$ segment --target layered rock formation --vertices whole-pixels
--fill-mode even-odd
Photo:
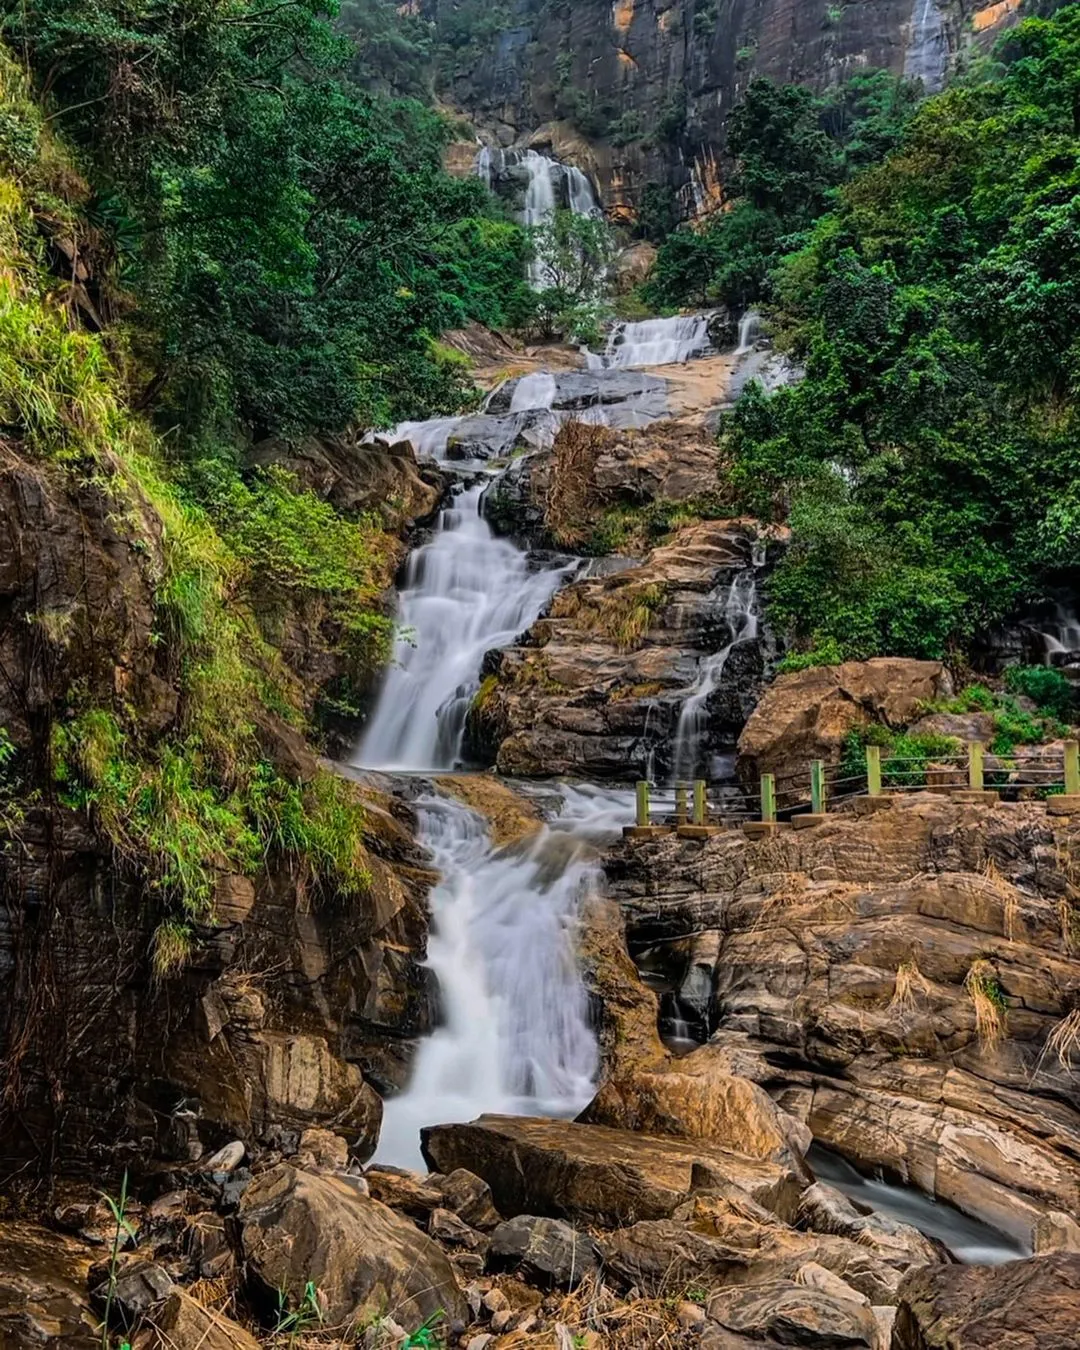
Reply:
[[[735,639],[725,600],[737,577],[753,573],[754,525],[740,522],[718,521],[685,526],[634,567],[580,581],[557,594],[546,616],[536,622],[520,644],[491,655],[480,692],[470,713],[469,736],[476,757],[513,776],[560,775],[630,779],[662,773],[673,748],[681,707],[696,685],[703,660]],[[710,745],[731,749],[753,706],[771,654],[768,636],[731,647],[722,682],[709,700]]]
[[[123,708],[148,738],[179,735],[185,713],[176,656],[161,638],[154,586],[162,574],[161,519],[140,499],[123,509],[98,477],[75,484],[8,448],[0,474],[0,511],[6,526],[0,557],[0,656],[6,676],[0,696],[0,724],[19,751],[24,779],[13,801],[11,781],[3,784],[5,822],[18,832],[0,862],[0,970],[7,993],[0,1026],[4,1089],[0,1128],[4,1156],[113,1167],[155,1155],[189,1158],[237,1134],[251,1139],[274,1125],[296,1128],[333,1118],[365,1156],[373,1148],[382,1106],[375,1089],[402,1081],[410,1041],[431,1026],[431,989],[421,964],[426,946],[428,871],[411,837],[409,809],[373,790],[367,792],[369,894],[358,901],[316,901],[303,876],[285,866],[246,876],[218,861],[210,916],[195,929],[191,962],[182,977],[160,980],[151,975],[152,936],[163,911],[159,893],[95,823],[92,794],[83,812],[66,805],[55,782],[55,727],[72,703],[94,709]],[[265,708],[251,731],[264,758],[292,784],[309,785],[321,771],[313,751],[283,719]],[[416,485],[415,508],[423,509],[428,493],[407,447],[384,464],[386,479]]]
[[[808,1125],[813,1134],[866,1171],[879,1167],[1030,1243],[1040,1214],[1080,1208],[1080,1125],[1070,1032],[1080,994],[1080,963],[1075,956],[1077,824],[1028,802],[977,807],[923,792],[866,818],[838,812],[820,826],[755,842],[732,830],[700,843],[675,839],[628,842],[608,860],[608,877],[626,918],[630,948],[638,954],[661,945],[675,985],[699,986],[693,960],[705,931],[717,934],[708,1002],[709,1044],[683,1062],[691,1073],[697,1060],[753,1079]]]
[[[665,184],[678,194],[685,215],[708,213],[722,202],[724,127],[729,113],[754,75],[823,88],[865,68],[884,68],[922,78],[931,89],[940,87],[949,59],[965,43],[965,23],[975,10],[983,41],[1012,16],[1010,6],[980,6],[970,0],[949,0],[928,5],[900,0],[879,4],[861,0],[837,8],[819,0],[770,0],[757,7],[725,7],[705,0],[579,0],[575,4],[509,4],[505,28],[480,50],[469,46],[449,75],[446,95],[497,144],[529,143],[585,170],[599,186],[607,209],[618,220],[634,219],[648,184]],[[443,0],[427,0],[432,13]]]

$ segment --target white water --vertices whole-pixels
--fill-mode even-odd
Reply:
[[[399,604],[399,622],[404,632],[355,762],[365,767],[389,770],[451,769],[459,762],[467,712],[479,685],[480,665],[487,650],[507,646],[532,623],[573,566],[542,571],[531,570],[527,555],[506,540],[496,538],[480,513],[484,483],[467,489],[441,514],[432,540],[410,555]]]
[[[704,746],[708,731],[708,701],[720,685],[731,652],[739,644],[755,640],[758,634],[757,593],[755,571],[747,569],[737,573],[727,590],[722,614],[732,636],[725,646],[701,661],[695,682],[681,708],[675,736],[674,774],[677,779],[688,779],[701,776],[713,777],[712,766],[704,763]]]
[[[711,345],[708,330],[711,313],[663,319],[653,319],[635,323],[617,323],[609,334],[604,354],[585,352],[589,370],[624,369],[681,363],[706,353]]]
[[[916,0],[910,25],[908,45],[905,54],[903,74],[907,78],[921,80],[927,94],[938,92],[943,87],[948,61],[948,43],[944,24],[935,0]]]
[[[738,343],[735,354],[740,355],[746,354],[752,350],[760,334],[761,328],[760,316],[758,312],[752,309],[746,311],[740,319],[738,331]]]
[[[420,1169],[419,1132],[424,1125],[471,1120],[484,1112],[565,1116],[575,1115],[591,1098],[598,1061],[597,1044],[588,1023],[587,999],[577,968],[572,934],[579,904],[595,872],[594,855],[584,842],[611,806],[579,792],[568,803],[568,818],[543,829],[521,850],[493,850],[484,822],[468,808],[444,798],[424,797],[418,804],[419,838],[431,851],[443,879],[431,896],[433,927],[427,962],[438,978],[444,1021],[419,1047],[408,1090],[386,1102],[377,1160]],[[626,802],[618,810],[625,821]]]

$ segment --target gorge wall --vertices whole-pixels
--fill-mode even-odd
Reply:
[[[607,210],[616,220],[634,220],[650,185],[675,191],[683,215],[705,215],[722,202],[724,126],[728,116],[755,75],[824,89],[863,70],[882,68],[922,79],[930,92],[940,88],[948,65],[975,34],[981,42],[1009,21],[1016,7],[1009,2],[980,10],[972,0],[852,0],[842,5],[821,0],[616,0],[513,0],[503,29],[493,40],[460,49],[444,78],[443,96],[473,119],[484,138],[505,146],[524,140],[588,171],[600,187]],[[427,12],[437,15],[448,0],[432,0]]]

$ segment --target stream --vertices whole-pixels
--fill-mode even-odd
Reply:
[[[601,882],[600,853],[631,816],[632,792],[627,788],[549,783],[543,789],[546,824],[517,846],[494,847],[485,819],[457,801],[427,788],[416,801],[418,837],[442,875],[430,898],[432,923],[427,962],[438,981],[441,1025],[418,1047],[408,1088],[386,1103],[377,1161],[423,1169],[418,1133],[426,1125],[470,1120],[485,1112],[573,1117],[590,1101],[598,1068],[598,1051],[576,958],[575,930],[583,899]],[[634,369],[690,360],[709,351],[709,314],[614,326],[604,352],[586,357],[586,371],[537,371],[493,390],[480,414],[402,425],[394,434],[461,478],[430,536],[408,559],[399,593],[400,640],[354,762],[360,768],[426,774],[463,768],[466,715],[480,684],[484,655],[511,643],[535,621],[556,591],[584,568],[582,559],[532,553],[495,534],[484,517],[484,496],[517,452],[549,446],[569,416],[615,426],[642,426],[667,414],[665,384]],[[962,1260],[1004,1261],[1019,1253],[1006,1239],[915,1192],[861,1178],[837,1158],[821,1154],[821,1174],[864,1203],[897,1215],[945,1241]],[[758,622],[757,569],[763,560],[755,555],[752,564],[724,580],[714,600],[731,640],[702,661],[678,720],[676,764],[688,774],[702,764],[707,700],[720,683],[731,648],[754,637]],[[520,154],[511,167],[527,179],[526,213],[551,213],[559,193],[573,209],[596,210],[584,177],[531,151]],[[728,397],[749,378],[768,376],[773,357],[757,343],[757,315],[743,316]],[[490,175],[502,169],[482,155],[477,168]],[[671,1025],[668,1034],[677,1040],[684,1027]]]

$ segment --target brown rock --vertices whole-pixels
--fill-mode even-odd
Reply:
[[[458,1169],[437,1180],[437,1188],[442,1196],[445,1207],[474,1228],[482,1230],[491,1230],[503,1220],[494,1205],[490,1187],[483,1179],[464,1169]]]
[[[1071,1216],[1058,1212],[1051,1212],[1039,1217],[1034,1226],[1032,1236],[1032,1245],[1035,1255],[1041,1255],[1055,1251],[1080,1252],[1080,1225]]]
[[[98,1350],[101,1344],[98,1316],[91,1309],[85,1293],[90,1264],[87,1248],[78,1241],[28,1223],[6,1221],[0,1225],[0,1344],[7,1350],[41,1350],[42,1345],[64,1350]]]
[[[833,767],[840,761],[844,742],[849,732],[878,721],[897,728],[916,720],[921,705],[950,693],[949,677],[941,663],[893,658],[878,658],[865,662],[849,662],[835,667],[816,667],[778,677],[763,694],[739,739],[738,770],[745,783],[756,785],[761,774],[790,775],[820,758]]]
[[[449,1210],[436,1208],[428,1218],[428,1232],[432,1237],[448,1246],[464,1248],[469,1251],[486,1251],[489,1240]]]
[[[329,1130],[320,1128],[312,1128],[302,1131],[299,1143],[298,1166],[308,1166],[332,1172],[346,1170],[349,1162],[349,1148],[347,1140]]]
[[[446,1203],[442,1190],[421,1174],[385,1165],[373,1164],[365,1170],[364,1176],[373,1197],[390,1207],[425,1222],[432,1211]]]
[[[876,1321],[869,1309],[847,1300],[836,1299],[817,1289],[807,1288],[785,1281],[778,1281],[772,1284],[722,1291],[711,1298],[708,1309],[709,1316],[731,1332],[760,1339],[773,1338],[781,1343],[835,1350],[845,1347],[864,1347],[875,1350],[877,1339]]]
[[[709,1181],[719,1178],[739,1184],[761,1203],[779,1213],[793,1214],[803,1182],[793,1170],[771,1161],[743,1158],[718,1148],[590,1125],[542,1119],[486,1115],[471,1123],[427,1127],[421,1133],[422,1147],[428,1163],[444,1171],[463,1166],[486,1177],[501,1213],[550,1215],[610,1225],[630,1223],[639,1218],[668,1216],[689,1194],[695,1166],[705,1166]]]
[[[300,1303],[309,1280],[319,1289],[329,1324],[348,1323],[391,1308],[409,1325],[418,1325],[441,1311],[450,1321],[467,1317],[467,1308],[448,1260],[436,1244],[379,1202],[358,1192],[347,1177],[307,1173],[283,1163],[256,1179],[242,1197],[239,1213],[244,1254],[251,1274],[271,1293],[283,1289],[294,1306]]]
[[[137,1344],[134,1350],[142,1350],[143,1345],[149,1350],[258,1350],[258,1342],[238,1324],[221,1314],[205,1307],[182,1290],[176,1289],[168,1298],[160,1312],[154,1316],[152,1329]]]
[[[946,1266],[918,1270],[903,1282],[892,1340],[893,1350],[1076,1350],[1078,1343],[1078,1310],[1080,1306],[1080,1255],[1059,1253],[987,1268]]]
[[[682,1072],[696,1058],[692,1055],[678,1062],[679,1071],[630,1073],[607,1080],[580,1117],[580,1121],[647,1133],[709,1140],[730,1151],[753,1157],[795,1163],[789,1132],[784,1126],[783,1114],[763,1089],[745,1079],[712,1071],[707,1062],[692,1066],[701,1072]]]
[[[525,1215],[520,1215],[499,1225],[492,1234],[491,1253],[493,1260],[525,1271],[533,1279],[558,1287],[570,1289],[575,1288],[585,1276],[598,1270],[598,1262],[593,1242],[589,1237],[561,1220]]]

